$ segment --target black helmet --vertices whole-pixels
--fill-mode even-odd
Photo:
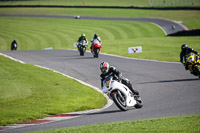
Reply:
[[[96,34],[94,34],[94,38],[97,38],[99,36]]]
[[[184,50],[188,48],[187,44],[183,44],[181,47],[182,50]]]
[[[100,69],[103,74],[107,73],[108,72],[110,67],[108,63],[106,62],[102,62],[100,65]]]

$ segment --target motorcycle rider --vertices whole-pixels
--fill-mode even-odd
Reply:
[[[86,38],[84,33],[82,33],[77,42],[78,42],[78,45],[81,41],[85,40],[86,44],[88,44],[88,40]]]
[[[100,78],[101,76],[101,89],[103,86],[103,82],[106,77],[107,79],[107,77],[112,75],[113,76],[113,80],[116,80],[127,86],[132,92],[133,94],[139,96],[139,92],[134,89],[130,81],[126,78],[122,77],[122,73],[115,68],[114,66],[110,66],[109,63],[105,62],[102,62],[100,65],[100,69],[102,73],[101,72]]]
[[[16,40],[13,40],[11,44],[11,50],[17,50],[17,44]]]
[[[92,50],[93,43],[96,38],[101,44],[102,46],[102,42],[99,36],[97,36],[99,35],[95,33],[93,38],[92,38],[90,42],[91,44],[90,50],[91,49]]]
[[[182,50],[180,54],[180,62],[184,65],[186,70],[190,69],[188,67],[189,63],[188,65],[186,61],[187,60],[187,56],[191,54],[192,53],[197,54],[198,56],[198,52],[193,50],[193,48],[190,48],[186,45],[188,44],[183,44],[181,47]]]

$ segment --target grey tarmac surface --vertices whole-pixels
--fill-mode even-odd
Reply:
[[[164,32],[166,35],[178,32],[179,31],[187,30],[187,27],[186,27],[181,24],[174,21],[167,20],[165,19],[152,18],[148,18],[132,17],[103,17],[87,16],[80,16],[81,19],[94,20],[110,20],[117,21],[115,20],[126,21],[131,21],[148,22],[153,23],[160,27]],[[74,16],[55,15],[19,15],[15,14],[17,15],[0,15],[0,16],[7,17],[32,17],[55,18],[73,19],[74,19]],[[176,28],[172,28],[173,25]]]
[[[173,62],[164,62],[145,60],[124,58],[112,56],[101,54],[99,58],[93,58],[91,53],[87,52],[83,57],[79,56],[78,51],[70,50],[49,50],[45,51],[0,51],[2,53],[23,61],[27,63],[43,66],[55,70],[86,82],[99,88],[100,88],[100,74],[99,65],[102,61],[106,61],[115,66],[122,72],[124,77],[126,77],[131,80],[134,85],[135,89],[139,91],[141,96],[144,103],[143,108],[139,109],[131,109],[125,112],[120,111],[114,104],[108,108],[99,112],[86,114],[76,118],[35,126],[6,130],[3,132],[16,132],[14,133],[33,131],[56,128],[60,128],[78,126],[91,124],[112,122],[121,121],[138,120],[151,118],[155,118],[180,115],[196,114],[200,114],[200,80],[196,77],[190,74],[190,72],[185,70],[182,64]]]

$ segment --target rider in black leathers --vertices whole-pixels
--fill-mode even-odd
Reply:
[[[17,50],[17,44],[16,40],[13,40],[12,44],[11,42],[11,50]]]
[[[108,77],[109,76],[113,76],[113,80],[121,81],[121,83],[127,86],[133,93],[133,94],[138,95],[139,95],[139,92],[134,89],[130,81],[126,78],[122,77],[122,73],[118,71],[115,67],[111,66],[108,66],[110,65],[106,62],[102,62],[100,65],[100,69],[102,73],[100,76],[101,78],[101,87],[103,87],[103,83],[104,79]]]
[[[90,44],[91,42],[91,46],[90,49],[92,50],[93,43],[96,38],[100,43],[102,46],[102,42],[100,38],[97,34],[94,34],[94,37],[92,38]]]
[[[188,64],[186,63],[187,57],[187,56],[191,54],[191,53],[198,54],[198,52],[193,50],[193,48],[190,48],[186,45],[188,44],[183,44],[181,47],[182,50],[180,54],[180,61],[183,65],[184,64],[186,70],[188,70]]]

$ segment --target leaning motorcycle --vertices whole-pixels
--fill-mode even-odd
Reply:
[[[119,109],[123,111],[127,111],[128,107],[142,108],[141,107],[143,106],[142,101],[140,97],[133,94],[132,92],[128,87],[121,83],[115,80],[114,81],[112,76],[108,76],[103,82],[103,93],[107,94],[114,102]]]
[[[84,54],[88,45],[87,44],[85,40],[80,41],[77,45],[78,49],[78,50],[80,54],[80,56],[84,56]]]
[[[196,76],[198,76],[200,80],[200,56],[198,55],[191,54],[189,55],[188,56],[186,61],[186,65],[187,65],[190,72]]]
[[[99,54],[99,53],[101,50],[101,42],[99,42],[96,38],[93,42],[91,51],[93,55],[94,58],[98,58]]]

